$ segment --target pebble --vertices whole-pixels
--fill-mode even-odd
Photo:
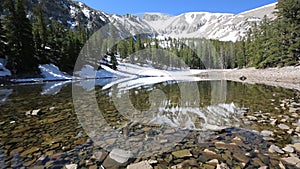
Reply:
[[[28,156],[26,155],[31,154],[40,150],[38,147],[33,147],[29,149],[23,152],[22,152],[20,156],[23,157]]]
[[[31,114],[33,116],[37,116],[38,114],[41,110],[42,109],[36,109],[38,110],[33,110]]]
[[[278,146],[272,145],[271,145],[269,149],[269,152],[272,153],[276,152],[282,154],[284,154],[284,150],[283,152]]]
[[[231,169],[226,165],[228,164],[222,163],[220,164],[218,164],[216,168],[217,169]]]
[[[289,109],[289,113],[294,113],[298,110],[300,109],[296,108],[290,107]]]
[[[286,169],[282,162],[280,160],[279,165],[280,169]]]
[[[234,158],[241,162],[248,163],[250,159],[245,155],[241,153],[237,152],[236,151],[233,155]]]
[[[10,152],[10,155],[13,155],[21,152],[25,149],[23,147],[19,147],[15,149]]]
[[[263,166],[259,168],[257,169],[268,169],[268,166]]]
[[[77,166],[79,165],[75,164],[69,164],[64,166],[66,167],[64,168],[69,169],[77,169]]]
[[[113,145],[115,143],[116,139],[117,138],[112,138],[105,140],[106,143],[110,145]]]
[[[261,130],[261,135],[265,137],[273,136],[274,134],[272,131],[264,130],[262,132]]]
[[[123,163],[127,162],[129,158],[133,157],[133,154],[129,151],[127,151],[119,149],[114,149],[110,152],[109,157],[112,159],[118,162],[119,163]]]
[[[219,164],[219,163],[218,159],[214,159],[209,161],[208,160],[207,164],[215,165]]]
[[[300,163],[300,159],[297,157],[289,157],[285,158],[282,158],[280,159],[288,164],[293,165],[297,165],[295,164]]]
[[[25,112],[26,117],[27,116],[31,115],[31,111],[26,111],[28,112]]]
[[[216,153],[208,149],[205,149],[203,152],[209,155],[216,155]]]
[[[290,128],[290,127],[284,124],[279,124],[278,127],[283,130],[289,130]]]
[[[164,140],[160,140],[160,142],[161,144],[168,143],[168,139],[162,139]]]
[[[99,151],[100,152],[95,152],[92,157],[92,159],[95,159],[100,161],[104,160],[104,159],[107,155],[107,153]]]
[[[300,143],[297,143],[293,144],[293,146],[297,152],[300,152]]]
[[[133,164],[128,165],[127,168],[128,169],[152,169],[154,168],[150,165],[149,161],[141,161],[141,162]]]
[[[232,140],[234,143],[241,144],[243,143],[242,139],[238,137],[234,137],[236,138],[232,138],[234,139]]]
[[[275,120],[272,120],[270,124],[274,126],[277,124],[277,119],[273,119]]]
[[[54,107],[50,107],[49,110],[52,111],[56,108]]]
[[[266,141],[275,141],[275,139],[271,137],[264,137],[262,138]]]
[[[189,150],[182,150],[178,151],[172,152],[172,156],[173,155],[177,158],[181,158],[188,157],[192,156],[192,155]]]
[[[257,118],[253,116],[247,116],[247,118],[251,121],[257,121]]]
[[[296,127],[295,131],[298,132],[300,132],[300,127]]]
[[[293,153],[294,152],[294,148],[292,146],[288,145],[282,149],[286,152]]]

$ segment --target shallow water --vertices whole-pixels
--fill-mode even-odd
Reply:
[[[220,158],[219,163],[224,162],[230,167],[238,167],[245,163],[248,168],[260,166],[256,159],[258,159],[267,166],[276,166],[279,162],[279,156],[265,156],[270,144],[283,145],[293,142],[292,136],[280,131],[272,142],[266,141],[258,132],[265,130],[275,130],[268,120],[283,115],[290,110],[279,107],[284,99],[293,99],[297,102],[298,91],[261,85],[253,85],[234,82],[222,81],[176,82],[172,81],[143,86],[118,83],[108,86],[112,79],[106,79],[95,83],[90,81],[75,82],[72,89],[71,82],[64,82],[30,85],[0,87],[0,164],[2,168],[9,167],[44,166],[50,168],[59,168],[69,164],[76,164],[80,167],[104,166],[106,168],[112,168],[119,165],[123,167],[129,163],[149,159],[154,159],[158,161],[155,167],[173,166],[189,160],[189,166],[200,166],[209,168],[208,160]],[[117,148],[130,152],[130,159],[123,165],[116,162],[107,162],[110,157],[106,154]],[[227,144],[234,142],[234,140],[242,140],[232,152],[228,147],[217,147],[216,142],[221,141]],[[193,156],[176,157],[173,153],[179,150],[188,150]],[[205,149],[215,150],[219,157],[212,157],[203,153]],[[251,154],[245,159],[232,158],[247,153]],[[298,117],[288,119],[289,124],[298,122]],[[101,152],[101,158],[95,158],[99,152]],[[250,116],[257,119],[251,120]],[[261,118],[266,120],[260,122]]]

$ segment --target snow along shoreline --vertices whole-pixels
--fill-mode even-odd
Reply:
[[[58,81],[68,81],[94,79],[102,79],[113,78],[117,81],[119,79],[127,78],[132,79],[138,79],[142,78],[144,81],[146,80],[158,78],[163,78],[164,81],[171,77],[171,79],[175,77],[183,81],[186,80],[190,80],[194,81],[201,80],[226,80],[246,83],[255,84],[263,84],[271,86],[276,86],[291,89],[295,89],[300,91],[300,66],[293,67],[293,66],[278,68],[257,69],[253,68],[236,69],[218,70],[199,70],[165,71],[159,70],[148,66],[144,67],[132,64],[126,63],[120,63],[118,70],[116,71],[104,66],[104,69],[99,70],[95,70],[92,66],[87,65],[80,71],[74,73],[78,76],[72,76],[61,72],[56,66],[52,64],[40,65],[39,67],[41,71],[44,78],[18,79],[11,79],[11,83],[30,83]],[[240,77],[246,77],[246,80],[241,80]],[[167,76],[170,72],[171,76]],[[152,77],[147,79],[146,77]]]

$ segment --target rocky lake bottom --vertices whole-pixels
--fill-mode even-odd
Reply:
[[[82,168],[94,169],[99,168],[124,168],[167,169],[192,168],[225,169],[229,168],[238,169],[246,168],[275,169],[285,169],[300,168],[300,91],[262,85],[247,84],[225,81],[205,81],[203,82],[180,82],[196,85],[198,90],[185,93],[185,97],[193,99],[198,92],[199,96],[196,103],[191,99],[184,103],[180,101],[183,97],[177,83],[163,83],[135,88],[124,91],[116,86],[103,90],[101,86],[97,86],[94,91],[86,91],[96,97],[91,99],[88,95],[81,95],[82,102],[75,103],[72,93],[76,87],[69,85],[64,86],[59,92],[51,95],[40,94],[44,85],[6,86],[0,88],[0,91],[11,91],[0,95],[0,168],[65,168],[69,169]],[[157,106],[152,107],[151,93],[157,90],[165,93],[163,98],[153,98]],[[100,111],[94,111],[95,107],[89,105],[94,98]],[[121,106],[127,104],[129,99],[132,106],[127,109]]]

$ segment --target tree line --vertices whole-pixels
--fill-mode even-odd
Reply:
[[[252,66],[260,68],[295,65],[299,65],[300,61],[300,5],[298,0],[279,0],[277,6],[276,18],[272,20],[264,17],[260,23],[256,23],[248,30],[247,35],[237,42],[224,42],[216,40],[193,38],[176,39],[172,38],[158,39],[145,36],[136,35],[126,39],[120,40],[117,44],[113,44],[116,40],[119,32],[113,27],[109,30],[111,35],[107,40],[100,37],[95,39],[93,49],[97,49],[98,53],[106,53],[108,48],[111,46],[110,52],[117,54],[124,58],[131,56],[138,52],[148,51],[139,56],[143,56],[139,62],[147,61],[151,61],[154,66],[158,67],[169,66],[169,68],[180,66],[184,64],[192,68],[203,69],[214,69],[239,68]],[[70,72],[73,70],[76,60],[83,46],[90,37],[83,23],[80,23],[75,27],[50,18],[46,18],[40,5],[38,3],[34,8],[33,13],[33,17],[28,18],[23,0],[6,0],[2,6],[0,11],[4,11],[5,17],[0,18],[0,57],[8,57],[7,67],[17,73],[31,71],[37,71],[39,64],[53,63],[63,70]],[[135,57],[129,57],[130,61],[134,61]],[[163,53],[162,50],[166,51],[172,55]]]
[[[279,0],[276,9],[275,13],[277,17],[273,20],[264,17],[262,21],[259,25],[255,24],[253,26],[248,32],[247,35],[242,42],[238,42],[245,46],[244,53],[245,61],[248,66],[254,66],[258,68],[275,67],[277,66],[282,67],[282,66],[299,65],[300,57],[300,0]]]
[[[16,73],[38,71],[38,65],[43,64],[52,63],[58,66],[63,70],[68,71],[72,70],[76,60],[76,56],[77,56],[88,37],[83,25],[80,25],[74,28],[58,21],[46,18],[40,4],[38,4],[34,7],[33,16],[31,20],[27,16],[25,5],[23,0],[6,0],[5,3],[0,6],[5,13],[5,17],[1,18],[0,23],[0,57],[7,57],[7,67]]]

